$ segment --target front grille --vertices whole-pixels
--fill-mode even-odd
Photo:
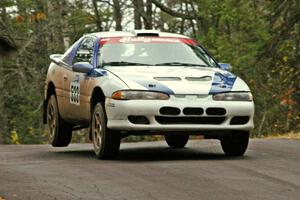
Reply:
[[[225,117],[171,117],[159,116],[155,116],[156,121],[161,124],[167,125],[168,124],[215,124],[217,125],[222,123],[225,119]]]
[[[206,110],[206,114],[209,115],[224,115],[226,114],[226,110],[223,108],[213,107],[208,108]]]
[[[249,120],[249,116],[236,116],[232,118],[230,122],[231,125],[242,125],[248,123]]]
[[[183,109],[183,113],[186,115],[201,115],[205,112],[204,111],[202,108],[198,108],[194,107],[195,108],[191,107],[187,107]]]
[[[180,113],[180,109],[175,107],[162,107],[160,110],[160,114],[165,115],[179,115]]]
[[[128,116],[128,120],[132,123],[135,124],[150,124],[149,120],[144,116]]]

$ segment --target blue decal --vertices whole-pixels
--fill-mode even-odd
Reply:
[[[99,69],[95,70],[95,69],[89,74],[87,75],[90,77],[95,77],[108,76],[108,72],[106,70],[102,69]]]
[[[109,75],[107,71],[105,69],[99,68],[98,68],[97,64],[98,66],[98,58],[99,54],[98,54],[100,47],[100,38],[98,38],[97,37],[96,42],[94,46],[93,59],[92,64],[93,62],[94,70],[87,76],[92,77],[96,77],[107,76]]]
[[[71,66],[72,66],[73,58],[74,60],[77,51],[82,42],[82,38],[81,40],[77,41],[73,48],[72,49],[69,55],[68,54],[67,63]]]
[[[174,93],[171,89],[160,83],[152,80],[138,79],[140,78],[134,79],[130,78],[129,80],[131,80],[135,82],[152,91],[156,91],[163,92],[169,94],[174,94]]]
[[[100,38],[96,39],[96,42],[94,46],[93,59],[93,64],[94,68],[97,68],[98,62],[98,53],[100,44],[99,46],[99,44]]]
[[[219,93],[232,91],[231,90],[237,77],[234,75],[230,73],[220,74],[222,73],[215,73],[214,80],[213,78],[212,86],[209,92],[209,94],[214,94]]]

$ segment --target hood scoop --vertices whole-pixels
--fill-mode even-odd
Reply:
[[[184,78],[188,81],[211,81],[212,79],[212,77],[210,76],[204,76],[200,77],[186,77]]]
[[[154,77],[155,80],[160,81],[181,81],[181,78],[179,77]]]

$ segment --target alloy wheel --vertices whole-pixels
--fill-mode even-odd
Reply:
[[[50,139],[51,141],[53,137],[54,137],[56,125],[56,117],[55,110],[52,104],[49,104],[48,109],[48,119],[49,133]]]
[[[97,153],[99,153],[101,148],[101,140],[102,130],[100,113],[98,111],[94,113],[92,128],[92,132],[93,142],[94,148]]]

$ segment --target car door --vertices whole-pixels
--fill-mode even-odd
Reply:
[[[90,112],[89,108],[90,106],[90,92],[88,89],[88,85],[91,79],[91,77],[87,74],[72,71],[70,79],[69,88],[69,97],[68,118],[70,118],[74,124],[78,125],[83,123],[87,124],[89,120]],[[94,53],[96,41],[96,38],[90,36],[86,36],[82,41],[78,49],[72,62],[72,64],[79,62],[87,62],[94,66]]]
[[[75,52],[78,47],[80,40],[79,40],[71,46],[64,54],[61,59],[59,63],[55,64],[58,65],[52,70],[51,75],[53,78],[55,83],[57,100],[59,110],[61,117],[65,120],[67,120],[67,116],[68,110],[67,108],[69,103],[69,93],[67,88],[69,87],[70,83],[70,78],[72,74],[72,66],[71,62]]]

